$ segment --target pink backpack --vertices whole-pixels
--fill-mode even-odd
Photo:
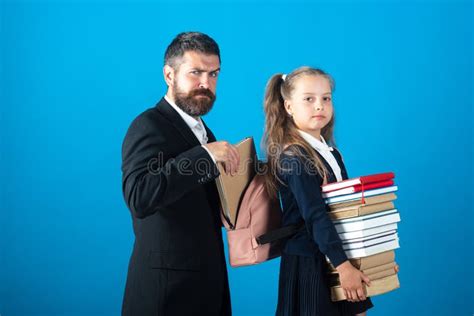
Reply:
[[[277,257],[281,255],[281,242],[283,238],[291,236],[300,229],[302,225],[297,225],[281,227],[281,223],[282,213],[279,200],[277,197],[271,199],[266,189],[264,176],[257,174],[253,178],[245,192],[238,210],[235,228],[231,228],[224,218],[222,220],[227,231],[228,247],[229,251],[230,265],[234,267],[257,264]]]

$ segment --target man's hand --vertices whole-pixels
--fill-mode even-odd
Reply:
[[[240,162],[240,157],[236,147],[225,141],[220,141],[216,142],[209,143],[204,145],[211,153],[217,162],[223,163],[226,174],[234,175],[238,170]]]

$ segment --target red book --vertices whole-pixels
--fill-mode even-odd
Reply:
[[[337,190],[324,193],[321,195],[325,198],[328,198],[343,195],[355,193],[359,192],[363,190],[369,190],[374,189],[391,186],[395,184],[393,180],[383,180],[385,181],[376,182],[365,184],[363,186],[360,184],[350,187]]]
[[[383,173],[359,177],[332,183],[322,186],[322,192],[329,192],[350,187],[353,187],[357,185],[363,185],[365,190],[367,185],[373,183],[380,182],[393,179],[395,176],[393,172],[386,172],[388,173]]]

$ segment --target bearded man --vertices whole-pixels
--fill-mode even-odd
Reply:
[[[180,33],[168,47],[165,54],[163,73],[168,89],[166,94],[156,106],[143,112],[131,123],[123,143],[122,152],[122,185],[124,197],[132,216],[135,241],[129,265],[122,308],[122,315],[144,316],[149,315],[231,315],[231,308],[227,274],[222,238],[219,199],[214,179],[220,175],[216,163],[222,163],[226,173],[235,174],[239,164],[239,156],[236,148],[225,141],[218,141],[201,117],[210,111],[216,98],[216,84],[220,69],[220,52],[217,43],[207,35],[197,32]]]

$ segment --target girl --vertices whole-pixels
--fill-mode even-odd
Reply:
[[[303,222],[305,227],[286,241],[281,258],[277,315],[293,316],[298,315],[365,315],[365,311],[373,306],[370,299],[365,297],[363,283],[370,284],[369,279],[360,271],[351,265],[346,256],[340,239],[331,220],[327,214],[327,209],[321,194],[321,186],[325,181],[332,182],[347,179],[347,174],[340,154],[335,148],[328,146],[333,144],[334,117],[332,99],[334,83],[330,76],[321,70],[302,66],[286,76],[279,74],[273,76],[267,84],[264,105],[266,119],[265,128],[265,143],[269,169],[266,180],[267,188],[270,194],[280,193],[283,215],[283,226],[297,225]],[[339,272],[341,285],[349,301],[332,302],[327,277],[326,255]]]

